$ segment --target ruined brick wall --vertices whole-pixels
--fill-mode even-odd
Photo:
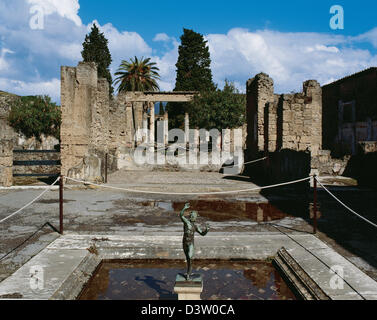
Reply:
[[[280,140],[277,144],[278,149],[288,149],[298,151],[310,151],[312,156],[316,156],[321,148],[322,142],[322,131],[321,127],[322,111],[322,103],[321,88],[318,82],[314,80],[309,80],[304,83],[302,93],[290,94],[284,94],[280,96],[279,101],[277,122],[279,123],[278,139]]]
[[[312,156],[317,155],[322,146],[322,97],[321,88],[318,82],[314,80],[306,81],[303,85],[303,93],[287,94],[278,95],[274,94],[273,80],[267,75],[262,73],[247,82],[247,112],[248,130],[247,147],[254,153],[259,151],[272,152],[278,151],[282,149],[288,149],[296,151],[311,151]]]
[[[114,150],[128,148],[132,148],[133,146],[134,129],[133,120],[134,115],[132,103],[126,103],[125,96],[124,94],[120,94],[110,102],[110,110],[109,114],[110,120],[109,130],[110,144],[109,149]]]
[[[274,104],[275,99],[273,81],[267,74],[261,73],[248,80],[246,85],[247,99],[246,116],[248,125],[246,145],[249,153],[254,153],[265,148],[265,134],[264,130],[265,116],[265,108],[268,108],[270,104]]]
[[[110,141],[109,132],[110,128],[109,117],[110,112],[109,91],[108,82],[104,79],[98,79],[97,71],[97,67],[95,63],[86,63],[80,62],[77,67],[61,67],[61,103],[62,113],[61,136],[61,165],[62,174],[78,178],[99,181],[103,180],[104,164],[104,155],[108,152]]]
[[[94,146],[98,151],[104,152],[108,152],[109,138],[109,99],[110,101],[109,93],[109,89],[108,80],[101,78],[103,79],[98,79],[97,86],[95,93],[96,94],[94,103],[92,107],[93,109],[91,123],[91,128],[90,145]]]
[[[13,175],[12,171],[13,167],[13,147],[17,137],[13,129],[9,126],[7,121],[10,110],[12,105],[18,97],[17,96],[1,92],[0,95],[0,186],[4,186],[8,187],[13,184]]]

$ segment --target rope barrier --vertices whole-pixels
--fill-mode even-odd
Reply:
[[[312,178],[308,177],[288,182],[272,185],[266,186],[247,189],[234,190],[209,192],[199,192],[187,193],[183,193],[175,192],[177,193],[168,192],[148,191],[131,189],[127,188],[123,188],[111,186],[101,185],[94,183],[67,177],[64,177],[68,180],[74,181],[80,183],[97,186],[99,187],[118,190],[137,193],[155,194],[176,195],[201,195],[222,194],[239,193],[255,191],[271,188],[287,185],[293,184],[309,180]]]
[[[333,194],[315,177],[316,180],[326,192],[330,194],[330,196],[331,196],[348,210],[352,213],[354,214],[368,223],[377,228],[377,225],[374,223],[370,221],[353,210],[346,205]]]
[[[53,184],[52,184],[38,196],[27,204],[15,212],[6,217],[1,220],[0,219],[0,223],[2,223],[7,220],[9,219],[26,208],[32,204],[41,197],[47,192],[51,190],[52,187],[59,181],[60,177],[58,177]]]
[[[247,162],[244,163],[244,165],[255,163],[261,161],[262,161],[268,158],[269,157],[265,157],[255,160]]]

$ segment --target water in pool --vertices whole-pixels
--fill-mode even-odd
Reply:
[[[128,260],[120,262],[106,262],[102,263],[81,294],[79,299],[84,300],[137,300],[178,299],[173,290],[177,273],[185,273],[185,261],[171,260]],[[194,260],[194,273],[200,273],[203,277],[203,291],[200,297],[204,300],[224,300],[229,299],[236,300],[291,300],[296,299],[294,295],[271,263],[263,261],[232,261]]]

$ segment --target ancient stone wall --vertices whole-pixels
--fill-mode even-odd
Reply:
[[[269,106],[275,102],[273,81],[267,74],[261,73],[248,80],[246,85],[247,99],[246,114],[248,126],[247,147],[249,152],[254,153],[265,149],[265,140],[268,136],[265,135],[265,110],[269,108]],[[266,128],[268,128],[267,124]]]
[[[59,140],[52,136],[49,136],[41,135],[41,141],[39,141],[34,137],[30,138],[26,138],[23,134],[18,134],[16,139],[14,143],[14,149],[29,150],[54,150],[54,149],[59,147]]]
[[[273,80],[267,75],[262,73],[247,82],[247,109],[248,131],[247,147],[253,153],[261,151],[270,152],[274,152],[284,149],[288,149],[296,151],[311,151],[312,156],[316,156],[321,148],[322,134],[321,128],[322,124],[322,101],[321,88],[318,82],[314,80],[306,81],[303,85],[303,93],[275,95],[274,92]]]
[[[12,185],[13,181],[13,176],[12,172],[13,166],[13,149],[14,143],[17,137],[13,129],[9,126],[7,121],[11,106],[15,101],[19,97],[1,92],[0,97],[0,186],[4,186],[8,187]]]
[[[115,150],[118,148],[133,148],[133,138],[134,134],[133,121],[133,111],[131,103],[126,103],[123,95],[119,95],[113,98],[110,102],[109,119],[109,150]]]
[[[97,67],[95,63],[84,63],[80,62],[77,67],[61,67],[61,103],[62,113],[61,136],[61,152],[62,174],[82,179],[101,181],[103,180],[104,166],[104,156],[109,150],[110,139],[109,134],[109,116],[110,112],[109,107],[109,88],[106,79],[98,79],[97,72]]]

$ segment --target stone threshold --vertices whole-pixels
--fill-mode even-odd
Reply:
[[[164,235],[160,233],[107,235],[99,234],[82,234],[68,233],[58,238],[9,277],[0,283],[0,298],[5,299],[19,298],[24,299],[76,299],[79,295],[87,282],[103,260],[142,259],[184,259],[183,251],[181,247],[182,235],[175,234],[169,235]],[[275,262],[283,266],[282,259],[291,263],[285,263],[285,267],[295,271],[295,275],[306,275],[306,285],[312,288],[311,296],[307,294],[307,299],[356,300],[368,299],[377,301],[377,283],[350,262],[313,235],[309,234],[295,233],[287,235],[279,233],[260,233],[214,233],[205,237],[196,237],[195,259],[248,260],[263,260],[275,258]],[[343,288],[332,288],[331,282],[334,276],[330,269],[335,266],[343,268]],[[35,282],[35,270],[41,271],[43,281]]]

